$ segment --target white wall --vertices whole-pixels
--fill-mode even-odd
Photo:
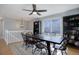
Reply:
[[[63,18],[63,16],[73,15],[78,14],[79,14],[79,8],[76,8],[65,12],[59,13],[52,15],[51,15],[44,17],[38,18],[41,20],[46,19],[59,18]]]
[[[3,18],[4,19],[4,37],[6,37],[8,34],[6,34],[6,31],[12,31],[12,32],[15,32],[16,34],[13,34],[14,36],[16,36],[16,39],[14,39],[13,37],[12,38],[11,37],[8,37],[12,39],[6,39],[6,38],[4,38],[8,45],[8,43],[18,42],[18,41],[22,41],[22,37],[21,37],[21,34],[20,34],[21,32],[33,32],[33,21],[30,20],[30,21],[27,21],[25,20],[23,21],[24,26],[22,27],[20,25],[22,21],[22,20],[15,20],[15,19],[11,19],[11,18]],[[17,33],[16,32],[17,32]],[[6,35],[5,34],[6,34]],[[20,39],[21,38],[21,39]]]
[[[3,36],[3,30],[4,32],[3,28],[4,29],[3,25],[4,27],[4,22],[1,18],[0,20],[0,37],[2,40]]]
[[[5,30],[26,30],[27,28],[27,24],[26,26],[27,22],[27,21],[22,22],[24,23],[24,27],[21,28],[20,25],[22,21],[20,20],[11,19],[9,18],[5,18],[5,19],[4,23],[5,21],[4,26]]]

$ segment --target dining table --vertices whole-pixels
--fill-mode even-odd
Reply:
[[[58,35],[50,34],[39,34],[35,35],[26,35],[32,38],[37,39],[43,41],[45,41],[47,45],[48,55],[51,55],[51,52],[50,43],[57,44],[61,44],[63,41],[64,40],[62,35]]]

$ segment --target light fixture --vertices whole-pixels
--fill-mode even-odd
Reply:
[[[35,12],[33,12],[33,14],[38,14]]]

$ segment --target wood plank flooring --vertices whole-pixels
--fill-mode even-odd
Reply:
[[[0,39],[0,55],[13,55],[13,54],[9,47],[8,47],[3,39]]]
[[[10,48],[8,47],[3,39],[0,39],[0,55],[14,55]],[[72,47],[68,47],[68,55],[79,55],[79,49],[74,48]]]

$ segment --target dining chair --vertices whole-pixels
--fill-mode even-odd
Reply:
[[[34,47],[33,52],[34,55],[39,54],[40,55],[44,55],[48,54],[47,47],[46,45],[41,42],[37,42],[35,45],[35,49]],[[37,54],[37,52],[38,52],[38,53]]]
[[[27,49],[29,47],[28,42],[30,42],[26,39],[26,35],[23,33],[21,33],[23,40],[23,47],[24,45]]]
[[[46,48],[44,44],[42,44],[42,41],[38,39],[32,38],[31,36],[33,35],[26,34],[26,39],[28,39],[28,44],[30,44],[32,48],[32,54],[35,55],[37,51],[41,53],[39,54],[42,54],[42,49]],[[38,53],[37,52],[37,54],[38,54]]]
[[[36,40],[30,37],[30,34],[28,37],[26,33],[26,38],[28,41],[28,45],[29,43],[30,47],[34,48],[32,47],[38,42]]]
[[[66,49],[67,51],[67,46],[69,39],[66,37],[64,37],[64,39],[61,44],[53,44],[53,47],[54,49],[52,54],[55,55],[57,54],[57,50],[60,50],[62,55],[66,54],[67,56],[67,52]]]
[[[30,47],[33,48],[34,44],[36,44],[36,41],[32,38],[26,35],[30,35],[26,33],[27,34],[21,33],[21,34],[23,38],[23,46],[27,47],[26,48],[26,49]]]

